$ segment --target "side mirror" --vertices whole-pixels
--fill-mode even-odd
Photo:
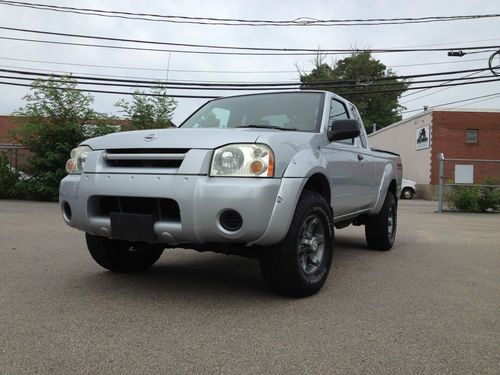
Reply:
[[[344,119],[340,120],[333,121],[329,128],[327,132],[327,137],[330,142],[342,140],[355,138],[360,135],[359,125],[357,120],[353,119]]]

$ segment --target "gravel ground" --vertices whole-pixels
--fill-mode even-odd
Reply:
[[[283,298],[269,293],[260,274],[257,260],[184,250],[167,250],[158,263],[149,271],[131,275],[111,274],[95,264],[87,252],[83,234],[63,225],[57,204],[9,201],[0,201],[0,373],[5,374],[411,374],[499,374],[500,363],[500,214],[435,213],[436,202],[400,201],[398,236],[391,252],[370,251],[366,247],[363,228],[351,227],[336,232],[334,264],[324,288],[315,296],[300,300]]]

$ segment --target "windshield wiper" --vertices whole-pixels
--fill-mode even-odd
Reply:
[[[237,126],[237,128],[253,128],[272,129],[276,129],[286,131],[296,131],[299,129],[293,128],[285,128],[277,126],[269,125],[250,124],[246,124],[248,125]]]

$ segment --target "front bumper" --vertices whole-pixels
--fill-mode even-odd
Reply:
[[[110,217],[96,209],[92,203],[95,196],[162,198],[174,200],[179,205],[180,217],[176,220],[159,220],[154,223],[155,242],[171,244],[188,243],[196,244],[227,243],[253,244],[267,246],[279,242],[286,235],[305,180],[300,178],[252,178],[210,177],[203,175],[186,175],[84,173],[80,175],[71,175],[64,178],[60,185],[60,204],[65,222],[72,227],[95,235],[113,238]],[[235,231],[228,231],[221,226],[219,216],[226,209],[236,210],[242,216],[242,227]]]

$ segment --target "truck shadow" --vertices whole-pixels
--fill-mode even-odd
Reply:
[[[205,298],[209,294],[213,299],[223,295],[225,300],[232,298],[236,299],[267,296],[271,299],[280,299],[284,298],[274,294],[266,285],[260,271],[258,260],[234,256],[230,256],[212,253],[199,253],[188,250],[166,250],[158,262],[150,269],[142,272],[127,274],[114,273],[96,268],[96,272],[86,273],[85,280],[86,286],[98,293],[118,292],[127,294],[132,298],[152,298],[156,299],[183,298]],[[334,243],[334,259],[332,267],[333,274],[342,271],[336,277],[340,276],[349,269],[349,264],[353,258],[379,256],[380,252],[368,249],[363,238],[337,236]]]
[[[354,253],[367,254],[373,253],[374,254],[379,254],[382,252],[368,248],[366,241],[364,237],[356,237],[348,235],[336,235],[334,242],[334,250],[338,253],[346,253],[350,252]]]
[[[178,297],[185,298],[205,297],[209,295],[213,298],[219,296],[239,298],[247,298],[251,296],[274,296],[265,284],[260,272],[258,261],[253,259],[209,253],[201,254],[186,250],[178,251],[174,254],[168,254],[168,249],[157,263],[150,269],[142,272],[127,274],[114,273],[103,270],[96,273],[88,274],[86,281],[91,288],[96,288],[103,292],[107,290],[118,290],[131,296],[149,296],[153,299]]]

